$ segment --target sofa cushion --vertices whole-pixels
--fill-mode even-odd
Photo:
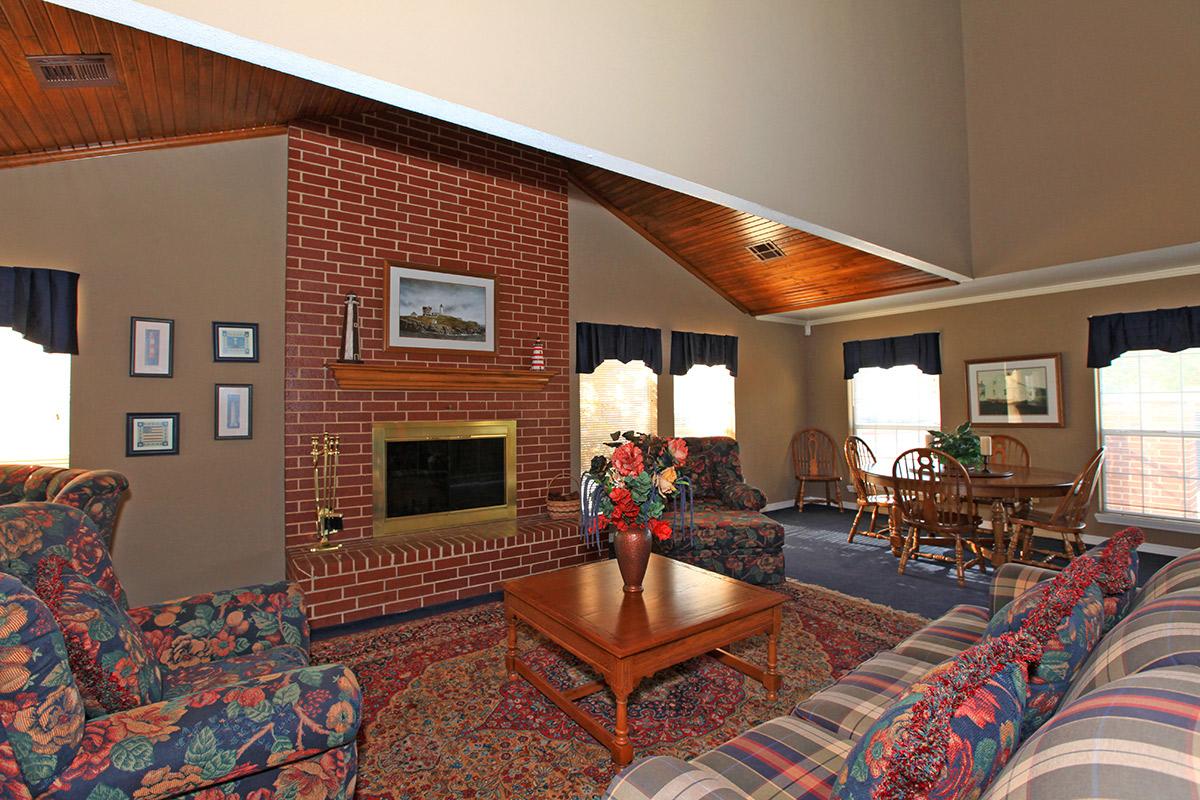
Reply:
[[[1137,594],[1131,610],[1135,611],[1147,603],[1164,596],[1172,592],[1191,589],[1200,589],[1200,548],[1186,555],[1176,558],[1158,570]]]
[[[1176,665],[1200,665],[1200,588],[1173,592],[1139,606],[1101,640],[1072,683],[1063,702],[1069,702],[1122,677],[1157,668]]]
[[[918,797],[940,800],[977,797],[1004,765],[1019,743],[1019,728],[1025,711],[1027,662],[1039,654],[1041,647],[1028,634],[1010,634],[975,645],[951,661],[936,668],[892,705],[856,743],[833,787],[833,796],[843,800]]]
[[[65,558],[51,555],[38,563],[36,591],[53,613],[66,641],[70,665],[83,696],[84,706],[89,718],[156,702],[162,696],[162,681],[158,665],[145,648],[140,631],[124,609],[120,608],[108,593],[71,569]]]
[[[0,764],[15,765],[19,776],[6,769],[3,782],[23,780],[35,796],[43,791],[74,759],[82,739],[85,721],[83,701],[68,664],[67,647],[52,613],[38,597],[15,577],[0,573],[0,687],[4,700],[0,705]],[[5,796],[17,797],[21,794],[13,787]]]
[[[1103,597],[1095,579],[1098,568],[1095,562],[1077,561],[1052,581],[1035,585],[998,612],[989,623],[985,636],[991,638],[1022,629],[1036,628],[1035,634],[1045,650],[1029,675],[1029,697],[1022,732],[1023,737],[1031,734],[1054,713],[1078,671],[1100,638],[1104,620]],[[1040,618],[1046,621],[1040,625],[1036,624]]]
[[[663,545],[671,551],[690,550],[714,550],[729,552],[767,550],[780,551],[784,542],[784,530],[782,524],[757,511],[723,509],[717,510],[697,510],[693,516],[693,528],[690,534],[676,534]],[[663,516],[669,523],[675,518],[672,512]]]
[[[895,653],[923,661],[932,666],[952,658],[980,640],[988,624],[989,616],[987,609],[977,606],[959,605],[910,636],[893,649]]]
[[[171,699],[178,696],[241,683],[248,679],[304,667],[309,664],[308,655],[301,647],[290,645],[282,645],[261,651],[215,661],[200,663],[165,671],[163,679],[162,699]]]
[[[907,691],[931,670],[930,663],[886,650],[872,657],[828,687],[814,694],[799,704],[792,713],[796,716],[809,721],[841,737],[852,741],[856,740],[880,718],[899,696]]]
[[[720,775],[752,798],[828,800],[833,782],[852,746],[850,742],[810,723],[792,716],[783,716],[758,725],[720,746],[697,757],[694,762]]]
[[[605,800],[745,800],[746,795],[722,777],[701,766],[694,765],[674,757],[655,756],[635,761],[632,765],[615,776],[604,795]]]
[[[1102,797],[1117,800],[1147,800],[1151,798],[1195,798],[1197,778],[1200,773],[1200,727],[1196,724],[1200,702],[1200,670],[1195,667],[1171,667],[1119,679],[1079,699],[1065,703],[1061,710],[1026,742],[984,795],[984,800],[1081,800]]]

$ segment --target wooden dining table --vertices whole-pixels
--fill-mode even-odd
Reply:
[[[1067,494],[1077,477],[1074,473],[1037,467],[994,464],[990,468],[996,475],[971,474],[972,493],[976,500],[991,502],[991,521],[993,544],[991,548],[983,547],[983,555],[991,559],[994,566],[998,567],[1007,561],[1007,546],[1005,540],[1005,502],[1009,501],[1019,509],[1027,507],[1034,498],[1056,498]],[[865,472],[869,482],[884,489],[893,497],[895,484],[890,467],[884,472],[877,466]],[[903,545],[902,523],[898,504],[892,503],[891,542],[893,552],[898,558]],[[1012,473],[1002,477],[1000,473]]]

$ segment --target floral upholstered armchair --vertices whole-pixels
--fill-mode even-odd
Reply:
[[[110,470],[94,470],[15,464],[0,466],[0,505],[22,502],[47,501],[73,506],[85,512],[96,525],[105,544],[111,548],[117,514],[124,494],[128,487],[128,480],[123,474]]]
[[[784,581],[783,526],[760,512],[767,503],[762,491],[744,482],[737,441],[728,437],[686,437],[688,450],[685,471],[692,484],[695,508],[691,534],[677,534],[664,542],[654,541],[654,548],[661,554],[735,578],[760,585],[774,585]]]
[[[246,800],[277,796],[299,800],[348,800],[354,792],[361,693],[353,672],[341,665],[311,666],[308,657],[309,630],[300,590],[289,582],[217,592],[131,609],[94,522],[79,509],[55,503],[32,502],[0,506],[0,731],[0,798],[92,798],[96,800],[159,800],[178,796]]]

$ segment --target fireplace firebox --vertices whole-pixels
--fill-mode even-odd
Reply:
[[[373,428],[373,478],[374,536],[381,536],[515,519],[517,510],[516,487],[516,421],[466,421],[377,423]]]

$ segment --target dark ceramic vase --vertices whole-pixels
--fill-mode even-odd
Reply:
[[[651,551],[650,531],[631,531],[617,532],[614,537],[614,547],[619,568],[624,584],[623,590],[628,593],[637,593],[643,591],[642,583],[646,572]]]

